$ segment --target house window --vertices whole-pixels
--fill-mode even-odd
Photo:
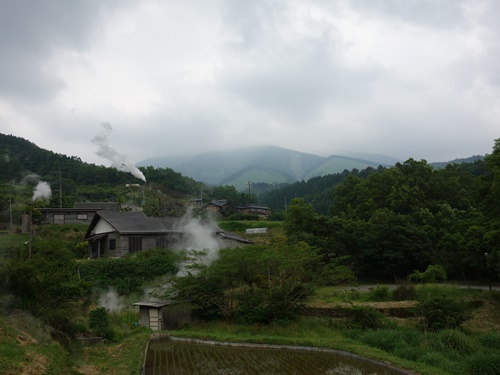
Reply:
[[[109,249],[111,250],[115,250],[116,248],[116,239],[110,239],[109,242]]]
[[[138,251],[142,250],[142,238],[140,237],[130,237],[129,240],[129,251],[130,253],[134,253]]]
[[[86,214],[77,214],[77,220],[86,220],[88,219],[88,215]]]
[[[64,224],[65,222],[65,215],[63,214],[54,214],[53,220],[54,222],[54,224]]]

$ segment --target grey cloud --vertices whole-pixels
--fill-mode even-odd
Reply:
[[[226,1],[222,10],[222,19],[224,27],[230,29],[229,33],[236,37],[230,42],[230,47],[239,48],[250,48],[260,43],[262,38],[267,34],[274,32],[270,28],[272,24],[272,20],[275,14],[273,7],[270,2],[258,1]]]
[[[22,0],[11,1],[4,0],[0,1],[0,52],[3,56],[0,62],[0,95],[30,100],[37,99],[47,99],[52,97],[65,86],[58,72],[58,67],[52,59],[59,50],[80,51],[89,47],[96,39],[102,37],[100,26],[116,3],[125,4],[116,0],[110,1],[88,0],[69,1],[61,0],[42,0],[38,1]]]
[[[413,23],[440,28],[454,27],[464,21],[464,14],[462,8],[463,3],[473,4],[477,1],[463,0],[371,0],[367,1],[363,0],[351,0],[350,3],[356,11],[365,14],[372,14],[378,17],[403,21],[409,23]]]

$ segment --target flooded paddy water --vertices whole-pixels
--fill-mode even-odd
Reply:
[[[164,338],[149,341],[143,375],[181,374],[190,375],[220,374],[229,375],[235,374],[242,375],[270,374],[297,375],[319,375],[350,374],[361,375],[370,374],[393,375],[414,373],[388,365],[350,354],[326,349],[271,345],[239,344],[204,342],[197,340],[184,341],[172,338]]]

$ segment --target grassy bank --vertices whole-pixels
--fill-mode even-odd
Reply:
[[[354,330],[336,329],[328,319],[305,318],[287,327],[273,326],[241,326],[219,323],[196,325],[186,329],[170,332],[174,336],[195,338],[227,342],[243,342],[271,344],[294,345],[327,348],[349,352],[381,361],[388,362],[400,367],[412,370],[422,374],[436,375],[443,374],[498,374],[500,359],[500,332],[476,333],[465,330],[447,330],[436,332],[424,332],[416,328],[399,325],[387,329],[367,330]]]
[[[305,346],[327,348],[344,351],[386,362],[423,374],[437,375],[452,374],[499,374],[500,354],[500,293],[494,293],[433,285],[418,287],[419,293],[445,293],[464,300],[480,300],[482,305],[474,310],[472,318],[459,329],[433,332],[420,329],[416,318],[385,318],[388,322],[377,329],[349,329],[341,318],[320,318],[304,317],[288,325],[238,325],[220,322],[193,324],[169,333],[173,336],[195,338],[227,342],[240,342]],[[138,314],[130,312],[119,314],[111,314],[112,327],[117,333],[117,342],[84,347],[74,343],[63,345],[52,340],[47,329],[34,319],[24,314],[0,316],[0,373],[5,374],[139,374],[144,358],[144,349],[152,331],[130,324],[138,319]],[[333,288],[323,288],[310,300],[316,303],[333,304],[337,301],[346,303],[345,289]],[[356,297],[359,303],[373,299],[369,290]]]
[[[416,317],[407,319],[385,318],[385,322],[377,329],[357,329],[349,328],[349,319],[303,317],[298,321],[290,325],[255,325],[249,326],[220,323],[212,323],[196,324],[181,330],[170,332],[174,336],[229,342],[242,342],[307,346],[327,348],[344,351],[386,362],[424,374],[500,374],[500,293],[458,288],[457,286],[423,285],[416,288],[418,296],[445,294],[464,301],[480,301],[469,320],[458,329],[448,329],[434,332],[422,330]],[[376,291],[374,296],[372,291],[358,292],[354,297],[349,289],[323,288],[310,299],[311,304],[332,306],[338,303],[350,303],[354,301],[359,304],[377,300],[383,292]]]
[[[6,375],[29,374],[74,374],[71,361],[67,351],[60,343],[52,340],[50,333],[40,322],[26,314],[18,313],[15,312],[7,316],[0,314],[0,373]]]
[[[141,373],[146,345],[151,333],[149,330],[140,330],[122,340],[118,343],[98,345],[81,348],[76,352],[72,356],[75,371],[79,374],[89,374],[110,375],[115,374],[132,375],[136,375]]]
[[[59,342],[52,338],[49,329],[37,320],[24,313],[7,315],[0,315],[0,374],[5,375],[30,374],[52,374],[56,375],[81,374],[91,375],[122,374],[133,375],[140,374],[144,358],[144,351],[151,332],[144,328],[122,330],[118,332],[122,339],[115,343],[98,344],[94,346],[84,347],[77,342],[62,338]],[[121,319],[118,315],[112,318],[119,323]]]

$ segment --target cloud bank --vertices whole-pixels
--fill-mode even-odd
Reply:
[[[340,154],[345,151],[359,151],[384,154],[404,160],[410,157],[438,161],[490,152],[500,128],[500,24],[497,20],[500,3],[494,0],[382,1],[259,0],[243,2],[224,0],[166,2],[158,0],[128,1],[93,1],[19,0],[0,4],[0,131],[26,138],[47,149],[80,157],[87,162],[104,163],[89,147],[104,118],[114,125],[115,148],[135,162],[151,157],[257,145],[274,145],[322,155]]]

